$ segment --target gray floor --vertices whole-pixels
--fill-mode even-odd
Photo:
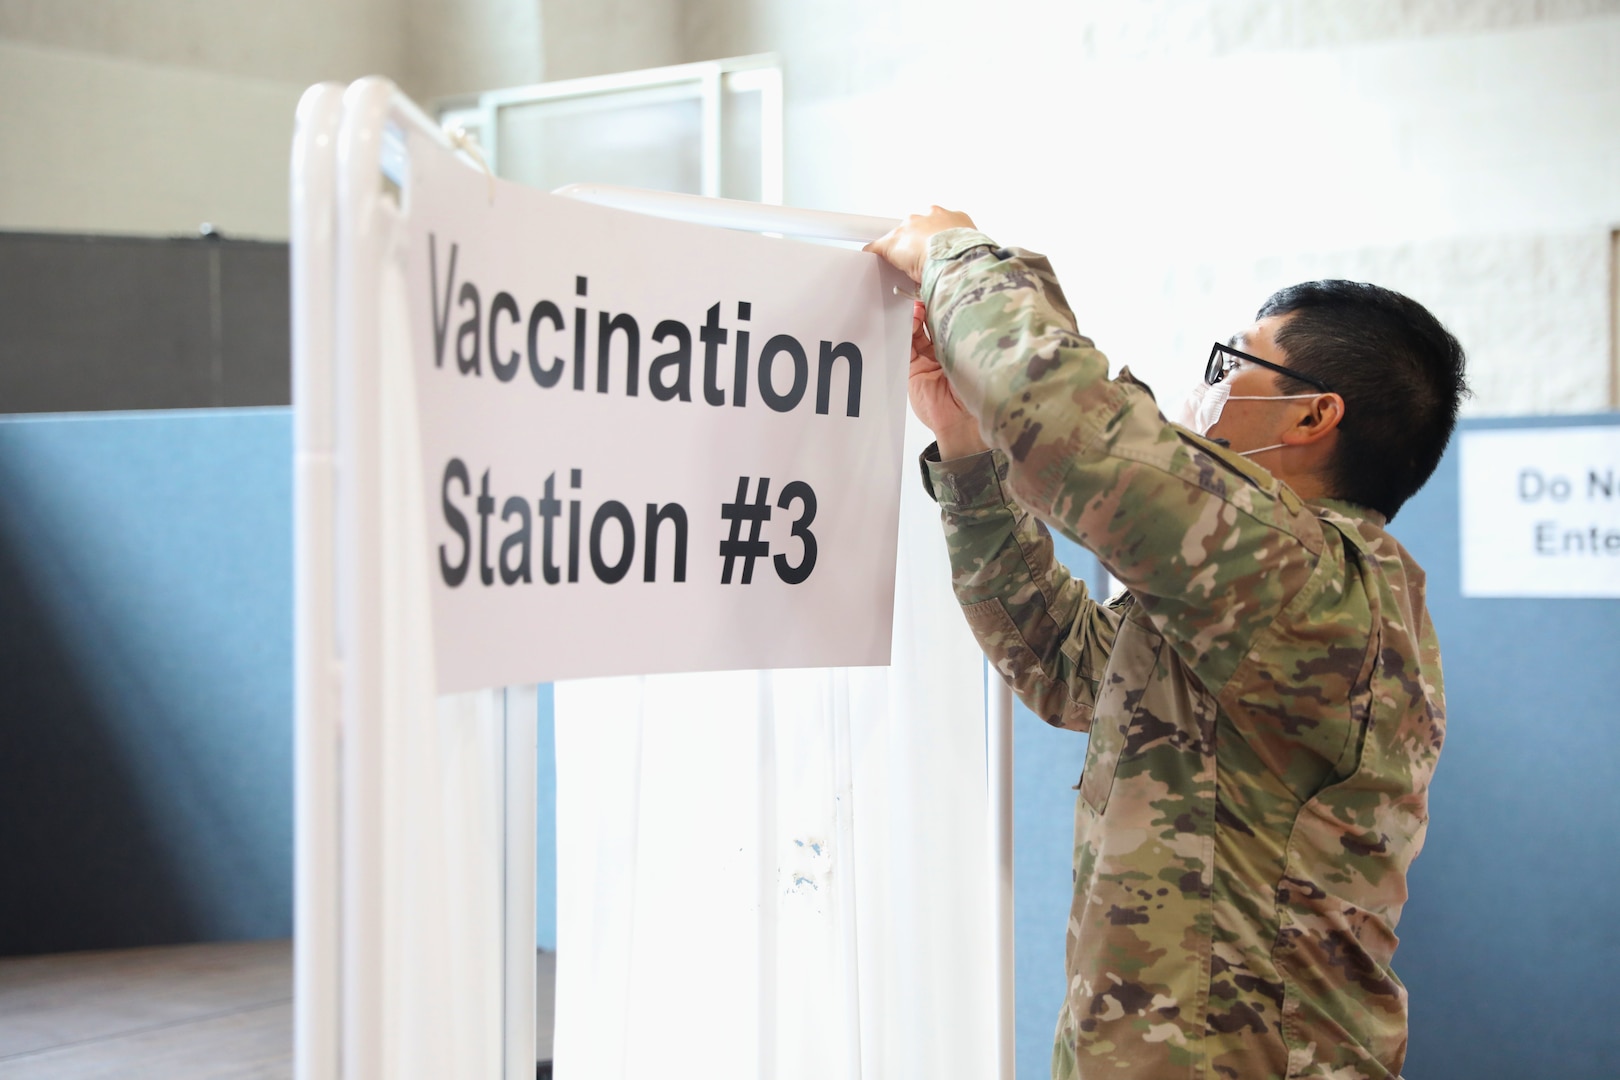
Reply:
[[[91,1078],[162,1078],[168,1080],[292,1077],[291,942],[276,941],[193,945],[0,959],[0,1076],[9,1080],[87,1080]],[[537,1057],[551,1058],[555,954],[541,951],[537,967]]]

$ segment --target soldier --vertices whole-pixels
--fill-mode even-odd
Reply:
[[[1075,815],[1074,891],[1065,952],[1068,989],[1057,1024],[1053,1077],[1378,1079],[1398,1075],[1407,1046],[1407,993],[1391,967],[1408,868],[1424,842],[1428,785],[1442,744],[1444,712],[1438,644],[1424,604],[1424,574],[1383,526],[1438,465],[1466,389],[1459,343],[1418,303],[1375,286],[1329,280],[1298,285],[1273,295],[1248,329],[1213,350],[1180,424],[1166,422],[1147,387],[1124,370],[1110,381],[1107,360],[1079,331],[1046,259],[996,245],[964,215],[934,208],[869,246],[921,285],[910,380],[911,405],[938,440],[924,456],[924,478],[942,511],[957,596],[982,648],[1028,706],[1049,724],[1091,733]],[[1057,563],[1043,522],[1091,549],[1126,590],[1103,605]]]

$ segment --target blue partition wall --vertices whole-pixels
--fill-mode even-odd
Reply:
[[[0,955],[201,941],[286,937],[292,935],[292,447],[289,408],[0,416],[0,765]],[[555,949],[555,794],[550,688],[540,696],[539,940]]]
[[[1615,836],[1620,835],[1620,720],[1615,675],[1620,649],[1620,599],[1464,599],[1460,593],[1459,476],[1455,441],[1434,479],[1394,520],[1391,530],[1428,571],[1429,605],[1439,635],[1446,683],[1448,734],[1433,786],[1428,842],[1413,870],[1395,965],[1411,994],[1411,1043],[1406,1076],[1415,1080],[1521,1080],[1528,1077],[1604,1080],[1620,1075],[1620,1025],[1615,1024],[1616,972],[1620,972],[1620,872]],[[1593,424],[1620,425],[1620,416],[1467,421],[1463,430],[1544,429]]]
[[[1015,698],[1014,735],[1014,882],[1016,1027],[1016,1069],[1019,1080],[1040,1080],[1049,1076],[1053,1038],[1066,987],[1064,970],[1066,930],[1072,893],[1073,824],[1078,785],[1087,749],[1087,735],[1048,726]],[[1094,555],[1061,537],[1053,537],[1059,559],[1088,584],[1094,598],[1107,598],[1107,577]]]
[[[1620,1027],[1612,1018],[1620,959],[1620,721],[1614,677],[1620,652],[1620,600],[1465,600],[1460,593],[1457,440],[1433,478],[1399,513],[1390,529],[1428,571],[1428,604],[1442,644],[1449,733],[1431,793],[1431,824],[1425,849],[1413,868],[1394,966],[1411,993],[1410,1047],[1404,1074],[1410,1080],[1610,1080],[1620,1073]],[[1085,753],[1085,737],[1049,728],[1017,706],[1015,838],[1018,1077],[1028,1080],[1049,1076],[1051,1038],[1063,992],[1063,939],[1069,903],[1074,791]],[[1620,416],[1465,421],[1463,430],[1620,424]],[[1059,558],[1095,585],[1100,573],[1094,556],[1059,539]]]
[[[0,420],[0,772],[0,954],[289,935],[291,928],[291,413],[281,409],[41,416]]]

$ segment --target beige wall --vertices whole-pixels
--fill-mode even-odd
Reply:
[[[407,32],[402,63],[394,77],[417,101],[425,103],[440,97],[539,82],[543,72],[542,25],[543,0],[396,0]]]
[[[208,70],[166,66],[0,41],[0,99],[8,103],[0,129],[7,150],[0,162],[0,227],[23,230],[163,234],[193,234],[201,222],[213,222],[230,236],[285,238],[287,230],[287,172],[293,113],[302,87],[294,83],[235,77]]]
[[[397,69],[403,57],[405,37],[396,17],[400,0],[278,0],[274,3],[249,3],[215,0],[0,0],[0,39],[70,53],[116,58],[155,68],[183,68],[229,77],[305,86],[326,79],[351,79],[371,72]]]
[[[301,91],[317,82],[387,74],[421,100],[456,92],[538,81],[541,73],[540,0],[292,0],[255,4],[209,0],[0,0],[0,141],[0,229],[190,235],[206,220],[232,236],[278,239],[287,236],[288,162],[294,112]]]
[[[554,80],[663,66],[695,59],[709,59],[732,54],[691,55],[684,38],[684,14],[692,0],[544,0],[543,11],[545,78]]]

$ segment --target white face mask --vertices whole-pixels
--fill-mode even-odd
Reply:
[[[1206,436],[1219,420],[1228,401],[1279,401],[1316,398],[1317,393],[1272,396],[1258,395],[1232,395],[1230,380],[1224,379],[1214,384],[1200,381],[1187,396],[1180,409],[1176,422],[1202,436]],[[1281,447],[1286,444],[1278,443],[1252,450],[1240,452],[1241,456],[1249,456]]]
[[[1206,436],[1220,418],[1226,401],[1230,395],[1231,386],[1228,380],[1224,379],[1214,384],[1200,380],[1187,395],[1176,418],[1177,423],[1201,436]]]

